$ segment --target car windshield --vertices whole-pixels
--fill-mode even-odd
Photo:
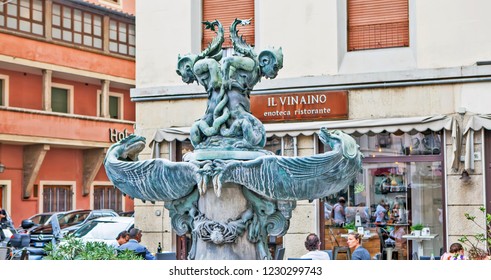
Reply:
[[[107,221],[91,221],[91,222],[83,226],[74,233],[75,237],[87,239],[96,239],[111,240],[115,239],[120,232],[127,229],[128,225],[127,223],[122,223]]]
[[[88,217],[89,213],[90,212],[86,212],[78,213],[80,212],[76,213],[68,213],[64,215],[60,216],[59,216],[58,220],[60,225],[65,224],[77,224],[82,222]]]
[[[46,223],[49,219],[51,216],[51,214],[40,214],[31,218],[32,222],[35,224],[46,224]]]

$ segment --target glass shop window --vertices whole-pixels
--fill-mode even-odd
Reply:
[[[370,237],[363,241],[364,246],[370,253],[372,258],[387,259],[387,247],[391,247],[392,259],[404,260],[422,257],[418,254],[438,256],[443,247],[443,234],[444,224],[443,213],[444,181],[442,143],[442,132],[425,132],[411,134],[403,133],[399,134],[383,133],[375,135],[364,135],[354,137],[359,145],[362,152],[365,156],[362,166],[362,173],[358,175],[357,180],[344,191],[324,199],[324,229],[326,242],[325,249],[331,249],[335,246],[343,246],[346,241],[344,235],[349,229],[362,231]],[[433,238],[421,242],[401,237],[411,233],[411,227],[415,224],[421,224],[428,229]],[[336,218],[336,210],[343,210],[342,218]],[[341,197],[346,201],[339,209]],[[319,151],[325,151],[328,147],[320,146]]]
[[[392,133],[384,132],[374,135],[353,136],[360,146],[360,149],[363,153],[365,157],[390,156],[430,155],[440,155],[442,148],[442,132],[426,131],[412,134],[400,132]]]

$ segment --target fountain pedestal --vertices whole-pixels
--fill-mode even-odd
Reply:
[[[198,207],[201,213],[204,213],[208,219],[225,224],[230,221],[236,220],[240,218],[243,212],[247,210],[247,202],[241,190],[242,186],[232,183],[228,183],[223,185],[221,196],[217,197],[213,191],[208,191],[199,198]],[[256,249],[255,245],[247,240],[247,229],[243,234],[237,238],[235,243],[216,244],[212,242],[205,242],[201,239],[197,239],[195,260],[256,260]]]

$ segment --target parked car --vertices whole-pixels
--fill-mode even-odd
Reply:
[[[117,217],[118,215],[116,212],[110,209],[103,209],[101,210],[75,210],[66,212],[58,216],[58,222],[60,226],[62,236],[74,232],[83,225],[92,220],[103,217]],[[40,226],[30,232],[30,246],[37,248],[43,248],[47,243],[52,241],[53,237],[53,228],[51,223],[49,224]]]
[[[85,242],[103,242],[110,245],[117,247],[118,245],[116,238],[119,233],[124,230],[128,231],[134,227],[134,217],[103,217],[90,221],[84,225],[79,228],[73,235],[77,238],[79,238]]]
[[[29,233],[36,228],[42,225],[46,225],[50,224],[52,218],[55,213],[59,218],[59,215],[66,213],[64,212],[47,212],[45,213],[39,213],[34,215],[27,219],[22,220],[21,225],[17,230],[20,233]]]
[[[128,211],[124,212],[119,212],[119,214],[118,212],[119,216],[126,217],[134,217],[134,211]]]

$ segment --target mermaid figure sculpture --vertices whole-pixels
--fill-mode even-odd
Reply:
[[[323,128],[318,133],[319,139],[331,148],[329,152],[303,157],[289,157],[277,156],[263,149],[266,142],[266,134],[263,124],[251,114],[249,96],[253,88],[263,77],[274,79],[283,65],[282,48],[262,50],[259,54],[238,35],[238,27],[250,23],[249,20],[235,19],[230,28],[235,55],[222,58],[223,28],[219,21],[205,22],[205,28],[215,32],[217,36],[202,53],[179,56],[177,72],[185,83],[197,82],[204,87],[208,95],[207,107],[204,115],[192,125],[189,135],[195,151],[186,154],[183,162],[173,162],[163,159],[138,160],[138,154],[145,148],[145,138],[133,134],[110,147],[104,162],[107,175],[116,187],[126,195],[146,201],[164,201],[164,207],[168,209],[174,231],[179,235],[190,233],[192,237],[192,245],[188,259],[272,259],[267,246],[269,236],[281,236],[287,233],[297,200],[312,200],[325,197],[343,191],[355,181],[356,176],[361,170],[362,156],[354,139],[340,131],[329,131]]]

